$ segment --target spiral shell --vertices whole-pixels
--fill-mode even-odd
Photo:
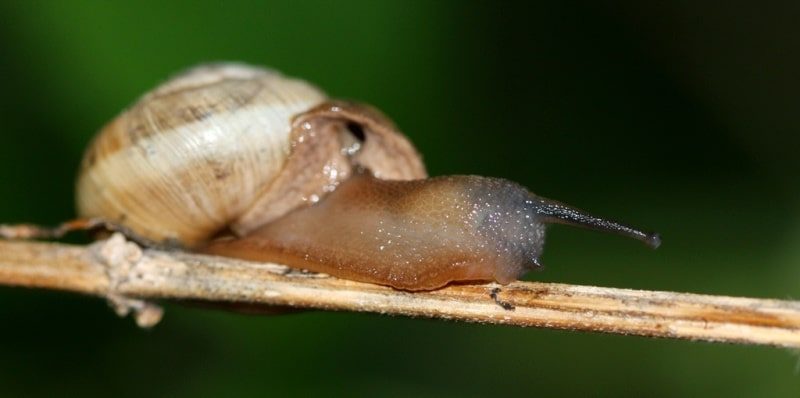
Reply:
[[[318,182],[335,183],[348,175],[353,153],[368,148],[352,147],[354,139],[345,137],[344,121],[329,127],[337,119],[336,106],[326,106],[327,98],[320,90],[303,81],[286,77],[274,71],[238,64],[215,64],[195,67],[164,83],[147,94],[103,128],[94,139],[85,153],[77,183],[77,203],[79,216],[101,218],[120,225],[144,239],[155,242],[177,242],[185,246],[194,246],[226,228],[243,233],[331,189]],[[387,167],[386,176],[404,179],[425,177],[424,169],[415,150],[402,135],[389,128],[396,137],[384,138],[399,165]],[[312,170],[297,183],[291,182],[293,175],[280,175],[308,169]],[[288,160],[295,151],[313,159],[295,161],[293,167]],[[359,154],[365,159],[372,159],[369,154]]]

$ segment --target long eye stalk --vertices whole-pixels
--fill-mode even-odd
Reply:
[[[559,202],[543,198],[537,197],[536,211],[543,222],[575,226],[605,232],[612,233],[632,238],[640,241],[654,249],[658,248],[661,243],[661,236],[657,233],[643,231],[621,223],[597,217]]]

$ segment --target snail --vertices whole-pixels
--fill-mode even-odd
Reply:
[[[546,224],[557,223],[585,227],[635,238],[655,248],[661,243],[658,235],[592,216],[570,206],[534,195],[516,183],[497,178],[473,176],[428,177],[418,151],[387,117],[368,105],[331,99],[310,84],[267,69],[234,63],[200,65],[178,75],[150,91],[101,130],[86,150],[77,180],[76,199],[79,216],[123,232],[132,239],[148,245],[179,247],[197,252],[258,261],[271,261],[342,278],[384,285],[408,291],[437,289],[452,282],[491,281],[507,284],[531,269],[539,268]]]

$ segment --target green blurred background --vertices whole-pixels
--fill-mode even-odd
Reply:
[[[0,221],[54,224],[73,216],[73,178],[85,144],[99,127],[145,91],[177,70],[204,61],[237,60],[270,66],[314,82],[332,95],[374,103],[394,119],[423,152],[431,174],[473,173],[511,178],[543,195],[662,232],[665,244],[657,252],[621,238],[561,227],[552,228],[544,257],[546,271],[528,275],[527,279],[607,286],[780,298],[800,298],[800,161],[800,120],[796,111],[800,98],[800,2],[743,7],[679,1],[659,6],[632,1],[608,3],[555,1],[532,4],[489,2],[367,1],[195,2],[9,1],[0,2],[0,130]],[[166,396],[321,395],[346,396],[518,396],[522,395],[663,396],[799,396],[798,355],[787,350],[454,323],[363,314],[311,312],[279,317],[249,316],[169,305],[163,323],[151,330],[138,330],[130,319],[118,319],[101,300],[60,293],[1,288],[0,299],[0,395]]]

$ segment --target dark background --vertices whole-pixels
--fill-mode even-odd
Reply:
[[[664,244],[657,252],[618,237],[559,227],[552,228],[544,257],[547,269],[526,278],[567,283],[790,299],[800,297],[800,161],[800,122],[796,110],[800,96],[800,3],[740,6],[678,1],[658,6],[636,2],[543,2],[532,5],[494,2],[363,1],[243,2],[1,2],[0,10],[0,221],[54,224],[73,216],[73,178],[85,144],[99,127],[145,91],[178,70],[203,61],[234,60],[267,65],[315,83],[332,95],[371,102],[392,117],[423,152],[431,174],[471,173],[512,178],[542,195],[662,232]],[[130,319],[118,319],[101,300],[60,293],[0,288],[0,396],[98,395],[225,396],[268,394],[403,396],[508,396],[556,393],[602,396],[796,396],[800,390],[797,354],[787,350],[467,324],[360,314],[312,312],[280,317],[249,316],[169,305],[164,322],[150,331],[138,330]]]

